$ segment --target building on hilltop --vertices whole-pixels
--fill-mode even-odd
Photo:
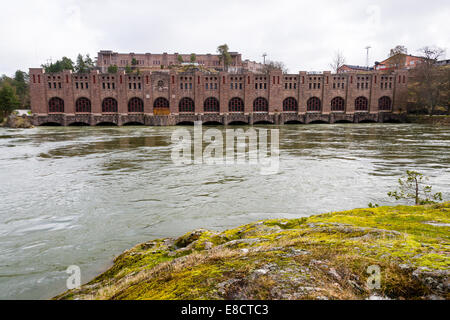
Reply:
[[[110,65],[117,65],[119,70],[124,70],[126,66],[139,68],[142,71],[147,71],[168,70],[173,66],[179,65],[182,63],[189,63],[193,54],[182,54],[176,53],[172,54],[164,53],[145,53],[141,54],[137,53],[119,53],[108,50],[102,50],[98,52],[97,61],[97,66],[101,72],[106,73]],[[248,71],[253,72],[260,72],[263,68],[263,64],[247,60],[242,61],[242,55],[237,52],[230,52],[232,60],[228,68],[228,72],[236,73]],[[224,71],[224,66],[218,54],[195,54],[195,63],[201,66],[219,71]]]
[[[445,59],[447,60],[441,60],[436,62],[436,65],[441,66],[446,66],[450,65],[450,59]]]
[[[400,69],[407,69],[405,70],[413,69],[426,60],[426,58],[422,57],[415,56],[402,53],[394,55],[383,61],[375,63],[375,70],[384,70],[384,71]]]
[[[362,66],[352,65],[345,64],[338,69],[338,73],[355,72],[369,72],[374,70],[374,68],[370,67],[366,67]]]

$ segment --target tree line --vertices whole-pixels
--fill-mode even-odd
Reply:
[[[0,122],[2,122],[2,119],[15,109],[30,109],[29,84],[29,80],[28,73],[20,70],[17,70],[12,78],[5,75],[0,76]]]

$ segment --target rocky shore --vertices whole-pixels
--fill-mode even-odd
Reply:
[[[11,114],[5,119],[3,121],[0,125],[1,127],[14,128],[32,128],[34,127],[31,120],[31,117],[30,117],[26,115],[19,116],[14,114]]]
[[[54,299],[449,299],[450,249],[450,203],[436,205],[383,207],[330,213],[292,220],[265,220],[221,232],[216,232],[200,229],[176,238],[159,239],[140,244],[118,256],[111,268],[80,288],[60,294]]]
[[[410,123],[425,124],[429,124],[441,126],[450,126],[450,115],[435,115],[431,116],[425,115],[408,115],[407,118],[407,122]]]

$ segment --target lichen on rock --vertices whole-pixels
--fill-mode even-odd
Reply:
[[[159,239],[140,244],[117,257],[110,269],[79,289],[65,292],[55,299],[323,299],[449,299],[450,235],[450,202],[438,205],[382,207],[331,213],[291,220],[284,219],[260,221],[221,232],[215,232],[199,229],[175,239]],[[380,274],[380,285],[377,289],[370,285],[368,266],[379,266]]]

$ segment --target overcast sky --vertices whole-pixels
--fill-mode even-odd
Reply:
[[[65,55],[75,60],[77,53],[89,54],[95,58],[98,51],[104,49],[122,52],[215,53],[218,44],[228,43],[231,51],[241,52],[244,59],[262,61],[262,53],[267,52],[267,59],[283,61],[291,72],[330,70],[329,65],[335,52],[340,49],[349,64],[365,65],[366,57],[365,46],[371,46],[370,63],[385,59],[391,48],[399,44],[405,45],[411,54],[416,54],[418,49],[426,45],[434,45],[447,49],[447,56],[450,56],[450,2],[446,0],[350,0],[346,1],[326,0],[293,1],[283,0],[207,0],[171,1],[135,0],[77,0],[16,0],[3,2],[0,12],[0,74],[13,74],[16,69],[26,70],[30,67],[38,67],[50,58],[54,61]]]

